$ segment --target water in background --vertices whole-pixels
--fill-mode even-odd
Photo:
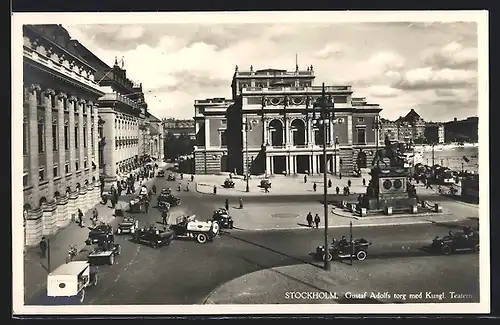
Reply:
[[[478,155],[478,147],[459,147],[455,148],[444,148],[441,150],[434,150],[434,163],[437,164],[442,165],[456,171],[461,171],[463,162],[463,169],[470,172],[478,173],[478,162],[479,164]],[[423,151],[423,163],[427,165],[432,165],[432,151]],[[470,162],[466,162],[463,158],[464,155]]]

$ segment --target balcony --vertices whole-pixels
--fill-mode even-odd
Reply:
[[[136,110],[141,110],[141,105],[140,105],[136,102],[120,94],[116,93],[108,93],[103,96],[99,98],[99,101],[117,101],[125,104],[135,109]]]
[[[277,87],[262,88],[258,87],[246,87],[241,90],[243,95],[248,94],[260,93],[267,92],[292,93],[315,93],[319,94],[323,91],[321,86],[304,87]],[[333,93],[341,93],[352,92],[351,86],[326,86],[325,91],[330,94]]]

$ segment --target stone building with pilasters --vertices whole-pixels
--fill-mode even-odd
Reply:
[[[54,234],[58,229],[66,227],[77,214],[79,208],[84,213],[100,201],[98,158],[98,116],[97,99],[103,95],[94,78],[96,70],[78,55],[71,46],[71,38],[67,31],[59,25],[24,25],[23,30],[23,150],[24,240],[26,245],[37,245],[44,235]]]
[[[324,169],[321,132],[314,118],[314,104],[322,93],[322,86],[314,86],[315,73],[312,65],[301,71],[297,65],[295,71],[273,69],[240,71],[237,66],[233,76],[231,101],[221,99],[214,104],[214,98],[195,102],[195,119],[198,143],[195,153],[195,170],[199,173],[215,173],[235,170],[239,173],[264,174],[321,174]],[[369,166],[374,155],[378,139],[375,124],[382,109],[376,104],[369,104],[365,98],[353,97],[353,89],[348,85],[326,87],[326,96],[334,102],[336,117],[329,121],[327,132],[327,172],[334,174],[352,175],[361,168],[365,168]],[[319,110],[315,116],[319,117]]]

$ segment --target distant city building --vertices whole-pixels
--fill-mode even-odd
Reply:
[[[25,245],[38,245],[43,235],[53,235],[58,229],[66,227],[77,214],[78,208],[84,213],[100,200],[98,160],[98,114],[97,101],[103,94],[95,80],[96,69],[78,55],[67,31],[59,25],[23,25],[23,159],[24,229]]]
[[[396,121],[392,121],[382,118],[381,121],[381,128],[380,133],[381,138],[385,138],[386,135],[390,140],[404,143],[417,142],[425,143],[425,133],[426,123],[414,109],[411,109],[408,114],[403,117],[399,117]]]
[[[236,66],[232,83],[232,99],[216,98],[194,101],[197,142],[195,152],[195,173],[209,174],[236,170],[238,173],[271,174],[321,173],[325,167],[322,161],[322,141],[318,127],[313,123],[313,104],[321,95],[322,87],[312,85],[315,78],[313,67],[302,70],[289,71],[273,69],[240,71]],[[352,175],[355,170],[368,166],[368,157],[372,158],[376,147],[376,133],[374,123],[382,109],[376,104],[368,104],[364,98],[353,98],[351,86],[326,86],[326,95],[332,99],[337,110],[335,119],[338,123],[327,131],[327,171],[333,173],[340,172],[344,175]]]
[[[163,126],[165,134],[169,133],[175,136],[175,137],[179,137],[181,134],[185,134],[189,136],[189,138],[193,140],[196,139],[195,121],[191,120],[186,120],[169,118],[163,120]]]
[[[456,118],[452,121],[444,123],[445,138],[445,142],[469,142],[478,143],[478,117],[470,117],[464,120],[458,120]]]
[[[143,155],[152,157],[158,159],[164,159],[164,135],[163,122],[159,119],[148,112],[146,112],[146,119],[147,123],[142,135],[144,138],[143,145],[144,143],[143,151]]]
[[[102,134],[100,145],[100,173],[105,183],[104,191],[108,190],[119,179],[140,166],[141,161],[148,152],[144,150],[146,138],[145,133],[148,128],[146,122],[147,106],[141,84],[135,83],[126,77],[123,60],[120,65],[116,58],[113,67],[109,66],[81,44],[75,41],[75,47],[83,58],[97,69],[96,78],[105,94],[99,98],[99,116],[103,119]]]

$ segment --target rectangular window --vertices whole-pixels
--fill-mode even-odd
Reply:
[[[29,177],[28,172],[24,172],[23,175],[23,187],[29,186],[28,185],[29,181]]]
[[[65,165],[65,174],[68,174],[70,172],[69,169],[69,165],[67,162]]]
[[[63,99],[63,105],[64,111],[68,111],[68,101],[67,99]]]
[[[38,121],[38,139],[39,153],[43,153],[45,150],[45,136],[44,123],[42,119]]]
[[[86,127],[84,127],[83,130],[83,145],[85,149],[87,146],[87,136]]]
[[[58,166],[54,166],[53,169],[54,177],[58,177],[59,176],[58,173]]]
[[[64,127],[64,142],[65,150],[69,150],[69,128],[66,124]]]
[[[28,125],[27,121],[23,121],[23,155],[27,155],[28,153],[28,146],[29,141],[28,132]]]
[[[364,128],[359,128],[356,131],[357,137],[356,137],[358,145],[359,144],[365,144],[366,142],[366,133]]]
[[[221,147],[226,147],[227,145],[227,139],[226,132],[227,132],[226,130],[222,130],[221,132],[220,130],[220,139]]]
[[[42,169],[39,169],[39,181],[44,181],[45,179],[45,171],[42,167]]]
[[[56,107],[56,98],[55,96],[51,96],[51,107],[54,108]]]
[[[79,163],[77,160],[75,163],[75,170],[78,171],[79,169]]]
[[[52,133],[53,147],[53,151],[58,151],[58,131],[57,124],[53,124],[52,127]]]
[[[75,148],[78,148],[78,141],[79,137],[78,126],[75,126]]]
[[[347,103],[347,96],[334,96],[334,103]]]
[[[38,92],[36,92],[36,100],[37,106],[42,106],[42,95]]]
[[[91,128],[91,146],[94,147],[94,128]]]
[[[87,160],[85,160],[84,163],[84,169],[88,168],[87,167]]]

